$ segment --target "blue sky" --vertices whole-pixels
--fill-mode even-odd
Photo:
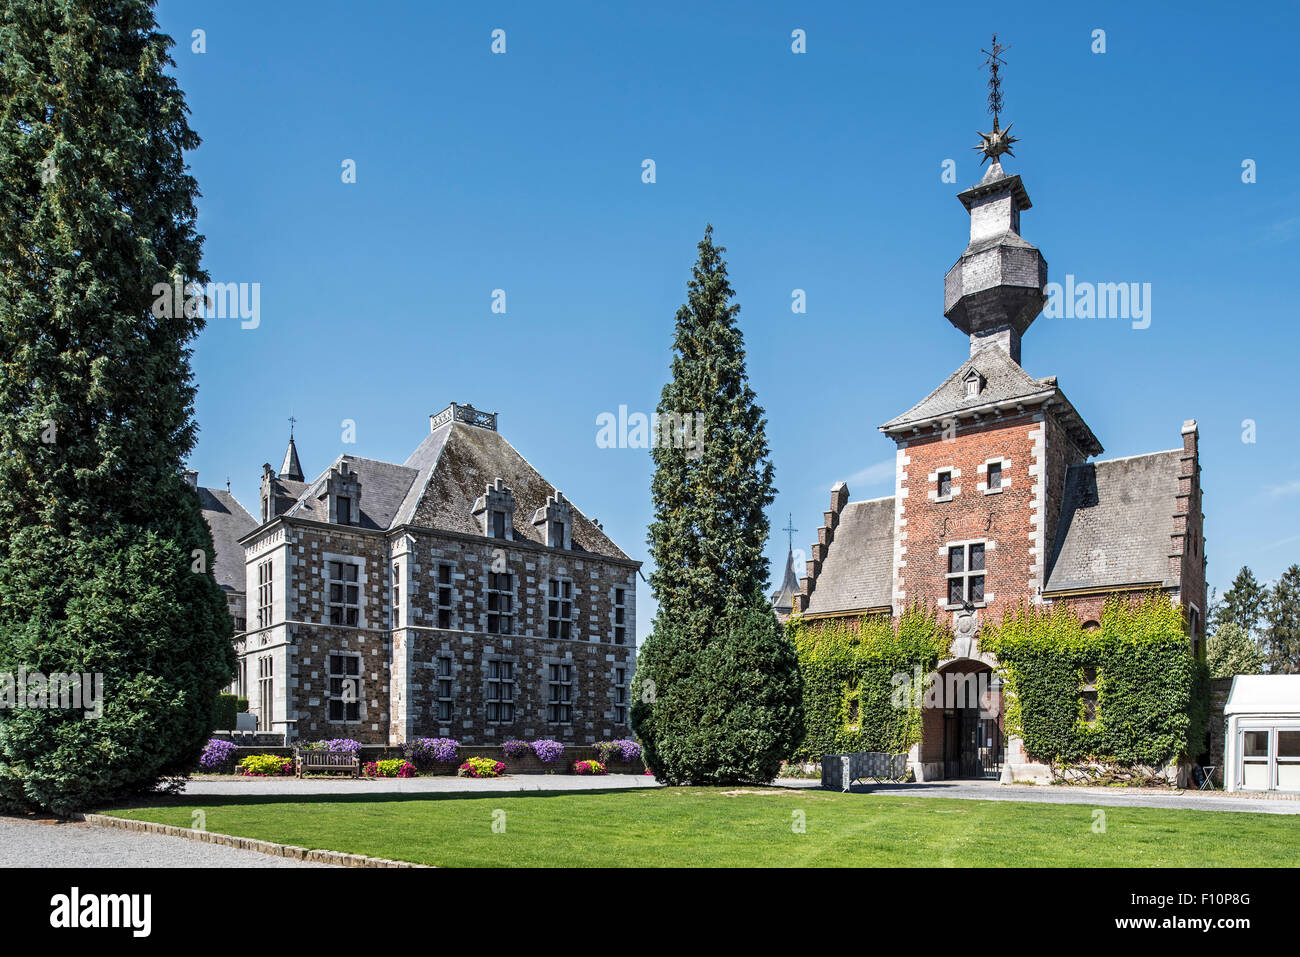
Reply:
[[[893,446],[875,427],[917,402],[964,360],[969,346],[943,317],[942,278],[967,243],[968,218],[954,195],[979,179],[975,129],[989,129],[980,52],[994,29],[1008,46],[1004,115],[1021,139],[1006,170],[1022,174],[1033,201],[1021,231],[1047,257],[1051,280],[1151,283],[1150,328],[1119,319],[1039,319],[1026,335],[1022,362],[1034,376],[1054,375],[1112,457],[1176,447],[1184,418],[1200,422],[1210,584],[1222,590],[1243,563],[1268,580],[1300,558],[1300,450],[1294,400],[1300,345],[1295,291],[1300,241],[1300,150],[1294,44],[1300,17],[1292,3],[1233,10],[1208,4],[1090,5],[1087,12],[961,4],[464,4],[162,0],[159,11],[203,146],[191,154],[212,280],[261,283],[260,325],[213,319],[195,346],[200,441],[189,464],[255,509],[261,463],[280,464],[292,411],[305,471],[315,474],[342,452],[402,462],[428,430],[427,415],[457,401],[500,412],[500,431],[632,556],[645,560],[651,462],[645,451],[596,447],[599,413],[653,410],[669,365],[672,324],[706,222],[726,248],[754,387],[765,410],[779,493],[770,513],[774,530],[793,512],[797,547],[808,548],[835,480],[848,480],[853,499],[891,494]],[[779,575],[787,536],[775,531],[767,553]],[[637,629],[644,637],[654,606],[642,584]],[[506,54],[490,52],[492,30],[506,30]],[[806,290],[807,313],[791,313],[793,289]],[[492,314],[492,290],[506,290],[506,314]],[[790,51],[794,29],[806,30],[807,53]],[[942,182],[943,160],[956,160],[957,184]],[[1242,160],[1255,160],[1258,181],[1242,183]],[[1093,30],[1105,29],[1106,53],[1091,53]],[[192,30],[205,30],[206,53],[191,52]],[[645,158],[656,161],[656,183],[641,182]],[[356,443],[343,444],[343,419],[356,422]],[[345,159],[356,161],[356,183],[341,182]]]

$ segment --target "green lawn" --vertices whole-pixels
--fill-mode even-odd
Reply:
[[[204,810],[209,831],[282,843],[446,866],[1295,866],[1300,858],[1300,817],[1282,815],[1105,807],[1105,833],[1095,833],[1092,806],[842,794],[828,791],[786,791],[684,787],[636,791],[463,795],[319,796],[307,801],[275,797],[207,797],[200,803],[181,797],[104,813],[190,828],[194,810]],[[505,833],[493,833],[494,811],[505,811]],[[799,811],[807,830],[795,832]]]

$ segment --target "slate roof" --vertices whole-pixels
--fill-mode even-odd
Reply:
[[[360,528],[389,529],[406,524],[473,535],[482,535],[482,530],[472,513],[475,502],[498,476],[511,489],[515,502],[513,538],[545,544],[544,533],[532,524],[533,515],[556,490],[497,431],[453,420],[430,432],[402,465],[354,456],[340,456],[330,467],[336,467],[345,457],[360,482]],[[596,524],[572,504],[571,550],[631,561]],[[329,518],[323,495],[328,469],[307,486],[286,516],[325,522]]]
[[[788,553],[781,585],[771,596],[771,602],[774,608],[783,611],[790,611],[793,607],[793,596],[800,592],[800,584],[793,566],[793,553],[791,549]]]
[[[253,517],[228,491],[198,487],[202,513],[211,531],[215,553],[212,571],[219,586],[225,591],[244,592],[246,587],[244,549],[238,540],[255,528],[257,523]]]
[[[1178,478],[1183,450],[1178,449],[1069,467],[1066,477],[1062,504],[1044,592],[1151,583],[1170,588],[1178,583],[1170,579],[1169,558],[1174,515],[1177,509]]]
[[[278,478],[302,482],[306,480],[301,466],[293,437],[291,435]]]
[[[894,496],[845,504],[804,615],[839,613],[891,605],[893,589]]]
[[[912,408],[880,426],[880,431],[887,433],[950,416],[957,416],[987,407],[1012,406],[1019,402],[1054,399],[1056,412],[1086,455],[1102,453],[1102,446],[1060,390],[1055,377],[1037,378],[1030,375],[999,346],[990,343],[977,351],[939,386]],[[965,380],[973,370],[983,378],[982,388],[976,396],[967,395]]]

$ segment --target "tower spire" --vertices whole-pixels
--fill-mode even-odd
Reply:
[[[305,481],[293,434],[293,427],[296,420],[291,414],[289,418],[291,429],[288,445],[278,477],[284,479],[300,482]]]

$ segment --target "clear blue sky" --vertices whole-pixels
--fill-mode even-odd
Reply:
[[[1013,6],[717,3],[543,5],[163,0],[159,10],[203,145],[191,155],[212,279],[261,283],[261,326],[213,320],[195,347],[200,441],[191,461],[206,486],[225,483],[254,510],[261,462],[280,463],[292,410],[305,471],[315,474],[342,452],[402,462],[427,431],[427,416],[453,400],[500,412],[501,432],[635,558],[645,559],[651,461],[645,451],[597,448],[595,417],[620,406],[651,412],[667,373],[673,320],[706,222],[726,248],[754,387],[766,412],[779,494],[770,512],[774,530],[793,512],[798,548],[813,540],[833,482],[847,478],[854,499],[892,494],[892,444],[875,427],[919,400],[965,359],[968,343],[942,316],[942,277],[967,243],[968,220],[954,193],[978,180],[975,129],[988,129],[979,51],[994,29],[1008,45],[1004,112],[1021,138],[1007,171],[1021,173],[1034,202],[1021,231],[1045,253],[1052,279],[1152,283],[1152,324],[1137,331],[1126,320],[1040,319],[1025,337],[1023,363],[1034,376],[1054,375],[1113,457],[1177,447],[1184,418],[1200,422],[1210,583],[1222,590],[1242,563],[1269,580],[1300,558],[1300,450],[1296,412],[1300,179],[1295,4],[1253,4],[1248,12],[1210,4],[1090,5],[1087,12]],[[775,531],[767,553],[779,575],[787,537]],[[637,629],[644,637],[654,608],[642,584]],[[791,313],[792,289],[807,290],[807,314]],[[506,30],[506,54],[489,52],[493,29]],[[807,31],[807,54],[791,53],[793,29]],[[191,53],[191,30],[206,30],[206,54]],[[940,181],[946,158],[957,160],[957,185]],[[490,312],[495,288],[506,290],[506,315]],[[1241,182],[1244,158],[1256,160],[1258,182]],[[356,160],[357,183],[341,183],[343,160]],[[356,421],[357,443],[342,444],[342,420]],[[657,183],[641,183],[644,158],[656,161]],[[1106,53],[1090,52],[1095,28],[1106,30]],[[1242,442],[1242,420],[1256,421],[1257,442]]]

